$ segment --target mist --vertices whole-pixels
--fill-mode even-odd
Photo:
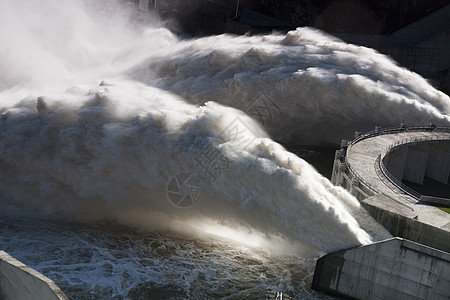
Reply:
[[[389,58],[371,49],[348,44],[311,28],[299,28],[286,34],[251,36],[222,35],[196,39],[181,39],[166,29],[156,17],[150,23],[140,24],[132,7],[119,7],[116,1],[95,2],[46,0],[33,10],[31,1],[3,1],[0,5],[0,37],[4,42],[0,47],[0,124],[1,206],[5,209],[21,209],[46,217],[95,222],[110,220],[150,230],[168,230],[211,233],[212,224],[234,229],[301,242],[327,252],[371,242],[390,236],[360,206],[357,200],[342,188],[334,186],[305,161],[286,150],[280,143],[303,145],[337,144],[356,130],[368,130],[376,126],[392,126],[400,123],[449,125],[450,98],[434,88],[422,77],[399,66]],[[360,219],[372,220],[362,225]]]

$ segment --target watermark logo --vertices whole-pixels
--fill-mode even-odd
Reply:
[[[180,173],[170,179],[168,183],[167,190],[167,194],[170,201],[176,206],[182,208],[188,208],[194,206],[201,198],[203,190],[201,187],[200,188],[194,179],[195,174],[191,173]]]
[[[167,191],[168,198],[173,205],[182,208],[188,208],[194,206],[201,198],[205,191],[204,187],[212,184],[230,167],[230,161],[223,153],[220,148],[211,143],[194,158],[195,162],[195,166],[193,171],[180,173],[168,180]],[[234,147],[241,149],[247,149],[257,137],[248,125],[237,116],[223,131],[219,133],[218,137],[224,142],[226,141],[232,143]]]
[[[256,117],[260,121],[263,126],[266,120],[271,120],[275,117],[281,115],[281,110],[279,106],[268,96],[262,93],[258,93],[253,99],[252,98],[246,107],[245,107],[244,111],[251,115]]]
[[[231,161],[224,155],[223,150],[211,143],[194,158],[195,162],[194,170],[191,172],[180,173],[169,180],[167,191],[168,198],[175,206],[183,208],[188,208],[193,206],[199,202],[207,186],[213,185],[216,180],[229,168]],[[237,149],[245,150],[253,143],[257,136],[251,126],[245,122],[240,117],[236,117],[219,133],[218,138],[224,142],[228,142]],[[256,116],[263,125],[265,120],[269,120],[281,114],[280,108],[265,94],[260,93],[250,101],[245,110],[249,115]]]
[[[214,182],[221,174],[221,173],[227,169],[229,165],[229,161],[220,151],[220,150],[210,145],[206,150],[202,151],[198,157],[195,157],[196,165],[196,169],[200,171],[203,176],[209,176]]]
[[[251,127],[240,118],[236,117],[219,135],[222,140],[231,142],[235,147],[242,149],[246,149],[255,140],[257,135],[253,131]]]

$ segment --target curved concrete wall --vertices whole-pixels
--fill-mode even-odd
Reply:
[[[53,281],[41,274],[15,259],[4,251],[0,251],[0,300],[30,300],[35,299],[58,300],[69,300],[60,289]]]
[[[383,158],[383,162],[390,173],[394,175],[399,180],[406,180],[421,185],[426,177],[446,185],[449,183],[450,171],[450,142],[446,141],[439,142],[435,142],[421,143],[413,145],[407,145],[400,147],[389,153]]]

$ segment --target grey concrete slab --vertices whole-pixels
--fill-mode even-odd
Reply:
[[[69,300],[60,289],[53,281],[19,261],[3,251],[0,251],[0,298],[4,300],[15,300],[19,299],[24,300],[40,299],[53,300]]]
[[[441,275],[450,271],[450,254],[423,245],[399,238],[393,238],[381,242],[340,251],[328,254],[318,260],[313,279],[313,288],[343,296],[359,299],[448,299],[450,295],[450,286],[447,278]]]

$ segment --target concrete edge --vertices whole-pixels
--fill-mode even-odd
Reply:
[[[373,218],[389,231],[394,236],[398,236],[431,248],[440,250],[444,252],[450,252],[450,232],[447,228],[435,226],[416,219],[415,212],[399,205],[389,197],[382,195],[378,195],[364,199],[361,204]],[[447,213],[436,208],[435,208],[437,216],[441,213],[447,215]]]
[[[444,300],[450,298],[450,253],[446,252],[398,237],[395,237],[370,244],[358,246],[326,254],[317,260],[311,287],[316,290],[351,299],[398,299],[440,299]]]
[[[420,200],[422,202],[428,203],[434,205],[448,207],[450,207],[450,199],[441,197],[429,196],[425,195],[421,195]]]
[[[46,297],[44,299],[69,300],[67,296],[62,291],[52,280],[16,259],[4,251],[0,251],[0,295],[2,300],[14,299],[19,296],[23,299],[29,299]],[[27,284],[31,279],[34,284],[30,285]]]

